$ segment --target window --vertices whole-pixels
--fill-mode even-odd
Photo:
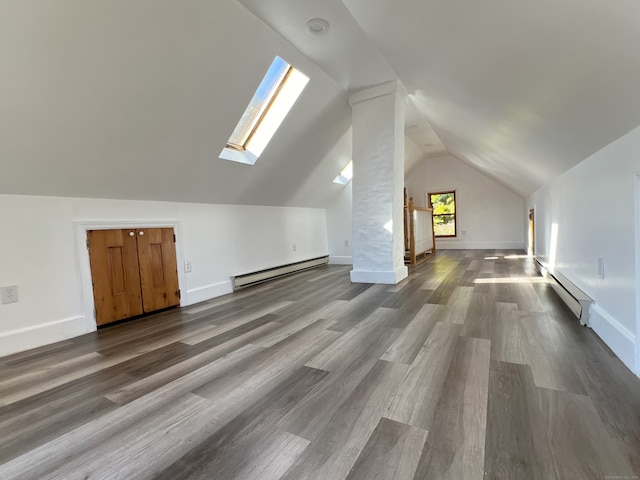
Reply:
[[[352,179],[353,175],[353,164],[351,160],[334,180],[333,182],[340,184],[345,185]]]
[[[433,208],[433,226],[435,237],[445,238],[448,237],[456,237],[456,210],[455,191],[449,191],[447,192],[437,192],[428,194],[428,202],[430,207]]]
[[[276,57],[267,72],[236,126],[219,158],[245,163],[253,164],[264,150],[308,82],[308,78],[281,58]]]

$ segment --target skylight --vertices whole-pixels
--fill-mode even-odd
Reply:
[[[306,85],[309,81],[308,77],[303,74],[279,57],[275,58],[234,130],[221,154],[220,158],[249,164],[253,164],[262,153]]]
[[[353,165],[351,160],[347,165],[334,180],[334,183],[336,183],[344,185],[346,184],[352,179],[353,175]]]

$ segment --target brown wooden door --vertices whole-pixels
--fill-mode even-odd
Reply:
[[[102,325],[144,313],[140,284],[136,231],[132,229],[127,230],[96,230],[88,232],[88,241],[97,325]]]
[[[145,312],[150,312],[164,308],[179,305],[180,299],[178,280],[174,233],[172,228],[137,229],[137,243],[143,306]]]

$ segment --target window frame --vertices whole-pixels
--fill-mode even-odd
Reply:
[[[276,55],[274,59],[254,93],[219,155],[218,159],[231,161],[247,165],[254,165],[265,150],[288,115],[309,82],[310,78],[301,71],[281,57]]]
[[[272,106],[273,106],[287,81],[290,77],[294,69],[287,61],[287,67],[283,74],[280,77],[270,92],[269,98],[261,112],[256,118],[243,141],[242,144],[237,144],[227,141],[226,146],[229,149],[243,152],[247,150],[247,146],[258,129]]]
[[[427,195],[427,202],[428,206],[432,209],[432,225],[435,238],[457,238],[458,229],[457,226],[457,209],[456,190],[444,190],[446,191],[428,192]],[[436,214],[433,212],[434,208],[431,199],[433,195],[448,195],[453,194],[454,214],[449,213],[445,214]],[[436,234],[435,218],[442,216],[450,216],[453,215],[454,225],[454,235],[440,235]]]

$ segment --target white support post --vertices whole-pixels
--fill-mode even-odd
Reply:
[[[403,217],[404,213],[403,197],[404,177],[404,124],[407,94],[399,82],[390,82],[352,94],[349,100],[352,107],[353,127],[353,269],[351,273],[351,282],[395,284],[407,277],[408,271],[404,263]]]

